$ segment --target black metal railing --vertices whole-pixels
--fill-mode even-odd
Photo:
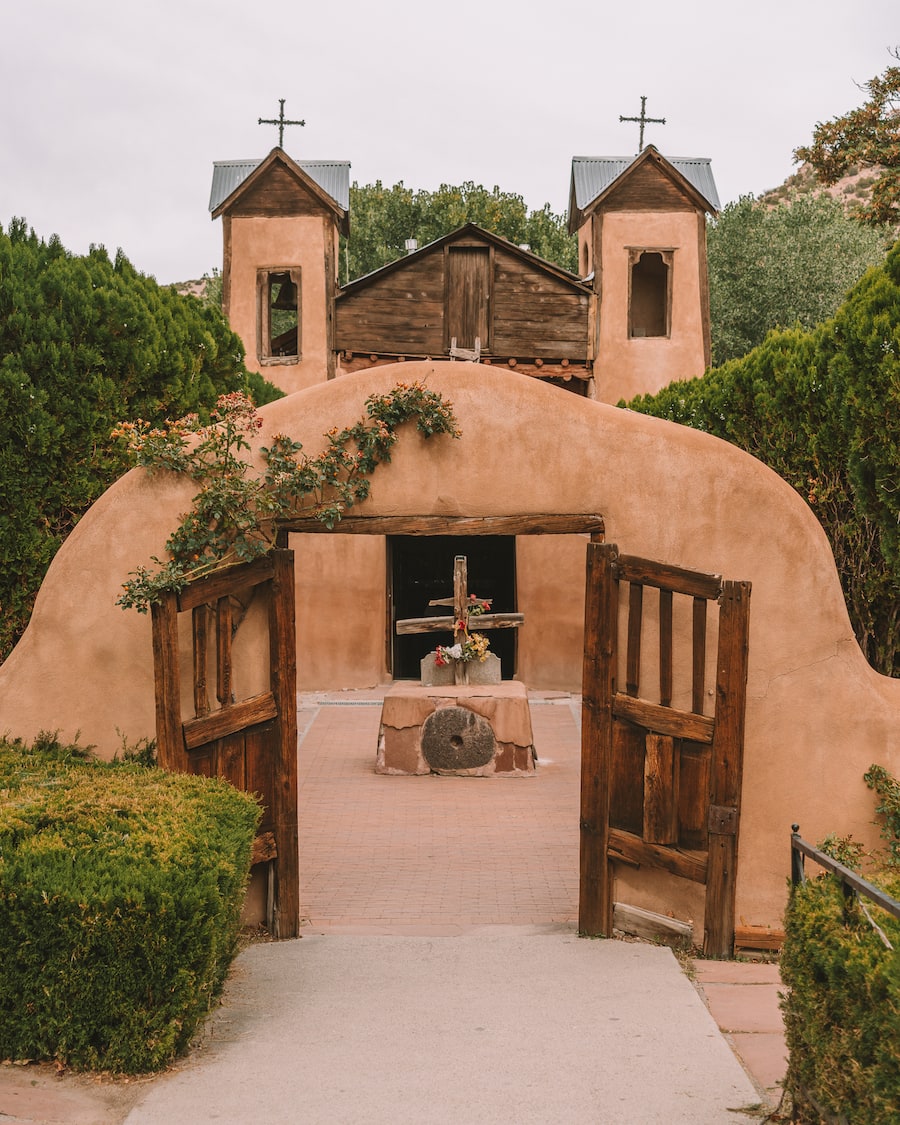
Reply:
[[[836,876],[841,883],[846,904],[862,895],[883,909],[895,918],[900,919],[900,902],[884,892],[852,870],[802,839],[799,834],[799,825],[795,824],[792,826],[791,843],[791,875],[792,885],[797,886],[806,881],[805,860],[807,856],[821,868]]]

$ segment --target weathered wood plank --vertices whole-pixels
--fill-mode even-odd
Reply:
[[[188,765],[182,734],[177,614],[177,600],[173,593],[165,592],[160,601],[151,605],[153,658],[154,664],[157,755],[160,767],[174,771],[187,771]]]
[[[612,698],[615,691],[618,625],[618,584],[615,577],[616,548],[613,544],[590,543],[587,548],[585,636],[583,671],[579,931],[587,936],[612,935],[613,911],[610,864],[608,859],[612,739]]]
[[[233,668],[232,662],[233,612],[230,597],[226,595],[218,599],[216,606],[217,683],[216,693],[219,704],[224,707],[232,703],[232,690]]]
[[[724,582],[720,606],[717,669],[715,733],[712,748],[711,777],[711,805],[734,809],[733,819],[724,835],[712,824],[709,836],[709,874],[706,898],[704,952],[709,956],[732,956],[734,941],[734,911],[743,755],[746,691],[748,663],[750,582]]]
[[[658,734],[709,744],[713,740],[714,721],[707,717],[657,705],[643,699],[630,697],[622,693],[616,693],[613,703],[613,712],[616,717],[624,718]]]
[[[618,829],[610,829],[608,846],[611,858],[615,860],[618,854],[633,864],[653,866],[698,883],[707,883],[707,858],[702,852],[694,853],[679,849],[648,843],[637,836]]]
[[[673,845],[678,843],[679,757],[671,737],[648,733],[645,742],[643,824],[643,837],[646,842],[663,845]]]
[[[614,926],[617,931],[652,941],[663,941],[692,942],[693,930],[692,924],[638,907],[616,902],[614,908]]]
[[[267,555],[251,563],[238,564],[192,582],[177,595],[178,609],[184,611],[192,609],[197,605],[215,602],[226,593],[235,594],[267,580],[273,576],[271,557]]]
[[[746,925],[735,926],[734,939],[735,948],[776,951],[781,949],[784,944],[785,938],[785,931],[766,926]]]
[[[659,590],[659,681],[660,705],[666,707],[671,705],[673,685],[673,596],[671,591],[665,590]]]
[[[678,814],[679,844],[684,849],[706,849],[708,845],[708,818],[711,750],[709,745],[702,745],[684,740],[680,743],[679,762],[679,810]]]
[[[455,535],[591,534],[604,531],[603,517],[596,514],[547,514],[496,516],[435,516],[417,515],[395,516],[372,516],[346,515],[330,530],[311,514],[301,513],[280,521],[279,527],[288,531],[308,533],[396,535]]]
[[[396,631],[398,635],[433,632],[441,632],[452,631],[456,621],[456,617],[427,617],[406,619],[396,623]],[[524,623],[524,615],[517,613],[507,614],[485,614],[471,619],[472,629],[476,631],[506,628],[517,628]]]
[[[693,603],[692,630],[692,710],[698,714],[703,714],[705,707],[705,679],[707,623],[707,599],[695,597]]]
[[[201,717],[210,711],[207,677],[209,608],[206,604],[194,607],[192,614],[193,681],[194,705],[195,717]]]
[[[722,585],[722,577],[630,556],[621,555],[618,564],[621,577],[630,582],[637,582],[663,589],[712,600],[719,597]]]
[[[643,586],[636,582],[631,584],[629,591],[629,603],[627,633],[626,666],[626,691],[629,696],[637,697],[639,690],[642,624]]]
[[[183,735],[186,746],[191,750],[226,737],[244,728],[276,718],[278,713],[272,692],[265,692],[211,713],[204,717],[187,721],[183,725]]]
[[[277,846],[274,834],[270,831],[261,833],[255,837],[252,848],[251,855],[251,866],[256,864],[270,861],[277,858]]]
[[[296,715],[296,659],[294,555],[290,550],[277,550],[272,553],[274,571],[269,609],[270,664],[272,688],[279,716],[273,814],[279,856],[276,862],[276,937],[285,938],[298,937],[300,926],[300,892],[298,814],[298,737]]]
[[[629,722],[614,721],[612,725],[612,746],[610,772],[610,825],[640,835],[643,828],[645,731]]]
[[[218,741],[217,776],[227,781],[238,790],[244,791],[246,787],[245,730],[239,729]]]

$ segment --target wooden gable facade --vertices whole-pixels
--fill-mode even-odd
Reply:
[[[718,212],[718,198],[707,159],[668,160],[651,145],[634,158],[574,158],[569,209],[569,229],[579,235],[579,266],[596,297],[597,339],[594,372],[596,398],[612,403],[643,394],[653,394],[670,382],[700,376],[710,363],[709,297],[706,246],[706,216]]]
[[[471,223],[413,253],[347,285],[335,298],[334,341],[340,371],[347,372],[404,359],[436,358],[471,353],[487,365],[496,364],[545,379],[558,380],[583,394],[587,392],[593,361],[593,300],[591,288],[572,274]]]

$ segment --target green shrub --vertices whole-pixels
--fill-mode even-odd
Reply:
[[[900,445],[900,246],[897,242],[880,268],[868,271],[833,317],[809,331],[796,328],[773,332],[753,351],[691,381],[670,384],[655,395],[634,399],[628,407],[717,435],[757,457],[787,481],[810,505],[830,540],[853,628],[863,652],[874,668],[887,675],[900,676],[900,491],[896,482]]]
[[[793,890],[785,921],[785,942],[781,956],[781,977],[789,990],[782,1002],[790,1058],[786,1083],[793,1099],[797,1121],[816,1125],[827,1112],[854,1125],[897,1125],[900,1115],[900,923],[870,903],[866,907],[895,948],[889,950],[855,901],[846,907],[838,880],[830,875],[814,879]],[[895,898],[900,890],[900,879],[878,881]]]
[[[183,1051],[222,985],[235,949],[252,843],[260,811],[254,800],[223,782],[163,772],[129,762],[109,764],[80,760],[78,748],[62,747],[44,735],[38,748],[0,742],[0,1058],[57,1060],[73,1068],[135,1073],[160,1069]]]

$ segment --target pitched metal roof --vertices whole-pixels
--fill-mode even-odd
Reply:
[[[642,155],[622,157],[572,157],[572,180],[575,202],[579,211],[583,210],[627,170]],[[709,158],[686,158],[664,157],[668,162],[699,192],[715,212],[721,209]]]
[[[349,208],[349,179],[350,163],[346,161],[296,161],[300,168],[346,212]],[[238,188],[263,161],[259,159],[220,161],[214,163],[209,208],[211,213]]]

